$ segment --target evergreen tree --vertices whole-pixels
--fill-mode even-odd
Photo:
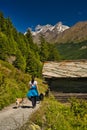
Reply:
[[[32,74],[33,74],[40,77],[41,75],[42,64],[38,58],[39,57],[36,57],[35,53],[32,51],[30,51],[28,55],[27,62],[26,60],[27,63],[26,72]]]
[[[8,45],[7,41],[8,43],[7,38],[1,31],[0,33],[0,59],[5,60],[7,55],[7,49],[8,51],[7,47],[7,43]]]
[[[16,52],[16,46],[15,45],[17,44],[14,44],[16,43],[12,44],[13,42],[12,39],[10,39],[8,40],[7,36],[1,32],[0,33],[0,58],[4,60],[6,60],[7,57],[11,55],[14,55]]]
[[[6,28],[6,21],[2,12],[0,12],[0,30],[1,32],[5,32]]]
[[[5,34],[6,34],[9,39],[12,34],[12,32],[13,26],[10,18],[8,17],[6,20],[6,29]]]
[[[28,50],[30,50],[29,46],[27,49],[27,44],[24,40],[24,36],[21,32],[20,34],[19,32],[17,41],[18,45],[18,49],[19,48],[21,52],[23,57],[27,58],[28,52]]]
[[[28,41],[28,45],[29,43],[31,50],[33,47],[33,43],[34,45],[32,35],[30,29],[28,29],[26,35],[25,35]]]
[[[49,55],[48,60],[51,61],[59,61],[61,58],[60,54],[59,54],[57,49],[54,44],[49,44]]]
[[[26,62],[23,56],[22,55],[20,50],[17,50],[16,55],[16,59],[13,64],[14,64],[14,66],[23,71],[25,71],[26,66]]]
[[[40,48],[40,57],[42,62],[47,61],[47,60],[49,56],[49,51],[48,44],[42,36],[40,38],[41,43]]]

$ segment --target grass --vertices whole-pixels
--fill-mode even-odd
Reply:
[[[70,99],[70,104],[72,105],[66,105],[62,104],[55,100],[55,99],[52,95],[48,98],[44,98],[46,99],[42,102],[42,105],[38,111],[32,115],[28,122],[25,124],[26,128],[23,126],[23,129],[21,127],[21,130],[29,130],[27,129],[32,124],[39,126],[40,129],[43,130],[86,130],[87,128],[87,103],[85,101],[81,100],[81,101],[77,99],[74,98]],[[36,130],[35,127],[34,129]],[[33,130],[32,128],[31,130]]]
[[[79,43],[65,43],[57,44],[56,46],[62,58],[63,59],[70,60],[83,59],[87,59],[87,41]]]

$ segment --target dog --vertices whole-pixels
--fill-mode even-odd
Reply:
[[[42,93],[40,93],[39,98],[40,101],[43,101],[44,99],[44,94]]]
[[[49,97],[49,95],[50,89],[48,88],[45,92],[45,96],[48,97]]]
[[[22,105],[23,107],[23,104],[24,98],[16,98],[16,106],[17,108],[21,106]]]

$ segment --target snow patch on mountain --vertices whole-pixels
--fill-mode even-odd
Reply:
[[[40,38],[41,34],[46,40],[46,41],[51,42],[53,42],[60,33],[69,28],[69,26],[63,25],[62,22],[58,22],[57,24],[53,25],[49,24],[43,25],[37,25],[34,30],[34,32],[31,28],[30,30],[32,34],[33,38],[33,40],[34,42],[39,44],[40,42]],[[25,35],[27,33],[26,31]]]
[[[53,26],[54,25],[46,24],[48,25],[44,25],[40,26],[42,25],[38,25],[35,27],[35,31],[32,31],[32,35],[34,36],[40,33],[43,34],[47,32],[47,31],[54,32],[56,31],[58,33],[62,32],[70,27],[68,26],[66,26],[61,23],[63,22],[58,22],[57,24]]]

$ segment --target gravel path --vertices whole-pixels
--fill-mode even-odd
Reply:
[[[22,107],[16,108],[15,104],[10,105],[10,106],[5,108],[1,111],[0,112],[0,130],[15,130],[20,127],[26,122],[28,122],[26,121],[30,118],[28,117],[39,108],[40,104],[37,104],[35,108],[33,110],[31,103],[28,99],[25,99],[24,104],[24,106]]]

